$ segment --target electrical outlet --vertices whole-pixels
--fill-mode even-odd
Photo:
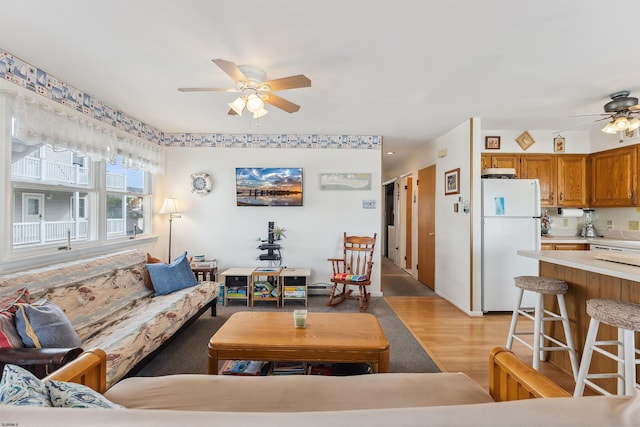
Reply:
[[[606,226],[607,230],[611,231],[613,228],[613,221],[611,220],[607,220],[606,222]]]
[[[568,227],[569,225],[569,220],[567,218],[563,218],[563,227]]]
[[[629,230],[639,230],[640,228],[639,224],[640,225],[639,221],[631,220],[633,221],[629,221]]]

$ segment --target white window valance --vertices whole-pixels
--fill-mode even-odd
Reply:
[[[116,155],[121,155],[123,167],[144,170],[149,172],[162,174],[164,167],[164,153],[162,147],[155,143],[143,139],[69,109],[58,109],[48,104],[40,104],[36,98],[19,93],[13,97],[12,128],[12,140],[18,143],[35,146],[46,144],[50,145],[54,150],[70,150],[79,156],[88,155],[92,160],[97,161],[105,160],[115,164]]]

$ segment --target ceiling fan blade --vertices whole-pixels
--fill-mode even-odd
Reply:
[[[559,134],[559,133],[574,129],[580,127],[588,125],[599,122],[604,120],[608,120],[609,118],[610,117],[605,117],[596,120],[580,124],[554,132],[554,134]]]
[[[239,90],[235,88],[209,88],[196,87],[192,88],[178,88],[178,91],[185,92],[239,92]]]
[[[269,85],[272,91],[276,91],[288,89],[310,87],[311,83],[310,79],[305,76],[301,74],[298,75],[276,79],[264,82],[262,83]]]
[[[610,113],[590,113],[586,114],[583,114],[571,115],[568,117],[577,117],[594,116],[605,116],[609,117],[614,116]]]
[[[262,96],[263,100],[268,103],[289,113],[297,112],[300,108],[300,106],[291,102],[272,93],[269,93]]]
[[[247,79],[243,72],[239,69],[237,65],[229,61],[221,59],[211,59],[217,65],[227,74],[235,81],[246,81]]]

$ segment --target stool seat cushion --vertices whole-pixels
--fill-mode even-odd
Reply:
[[[519,276],[514,278],[515,284],[517,287],[525,290],[547,294],[565,294],[568,289],[568,285],[564,280],[555,279],[539,276]]]
[[[608,299],[592,299],[587,301],[587,312],[590,317],[600,321],[608,325],[619,328],[636,331],[640,331],[640,304]]]

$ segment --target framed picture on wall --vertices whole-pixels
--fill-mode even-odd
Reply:
[[[500,136],[486,136],[485,139],[485,149],[500,149]]]
[[[455,169],[451,170],[445,172],[445,195],[457,194],[460,193],[459,181],[460,179],[460,168]]]
[[[565,138],[558,135],[554,139],[554,152],[564,152],[565,150]]]
[[[516,138],[516,141],[520,146],[523,150],[527,150],[529,147],[535,143],[535,141],[528,131],[526,131]]]

